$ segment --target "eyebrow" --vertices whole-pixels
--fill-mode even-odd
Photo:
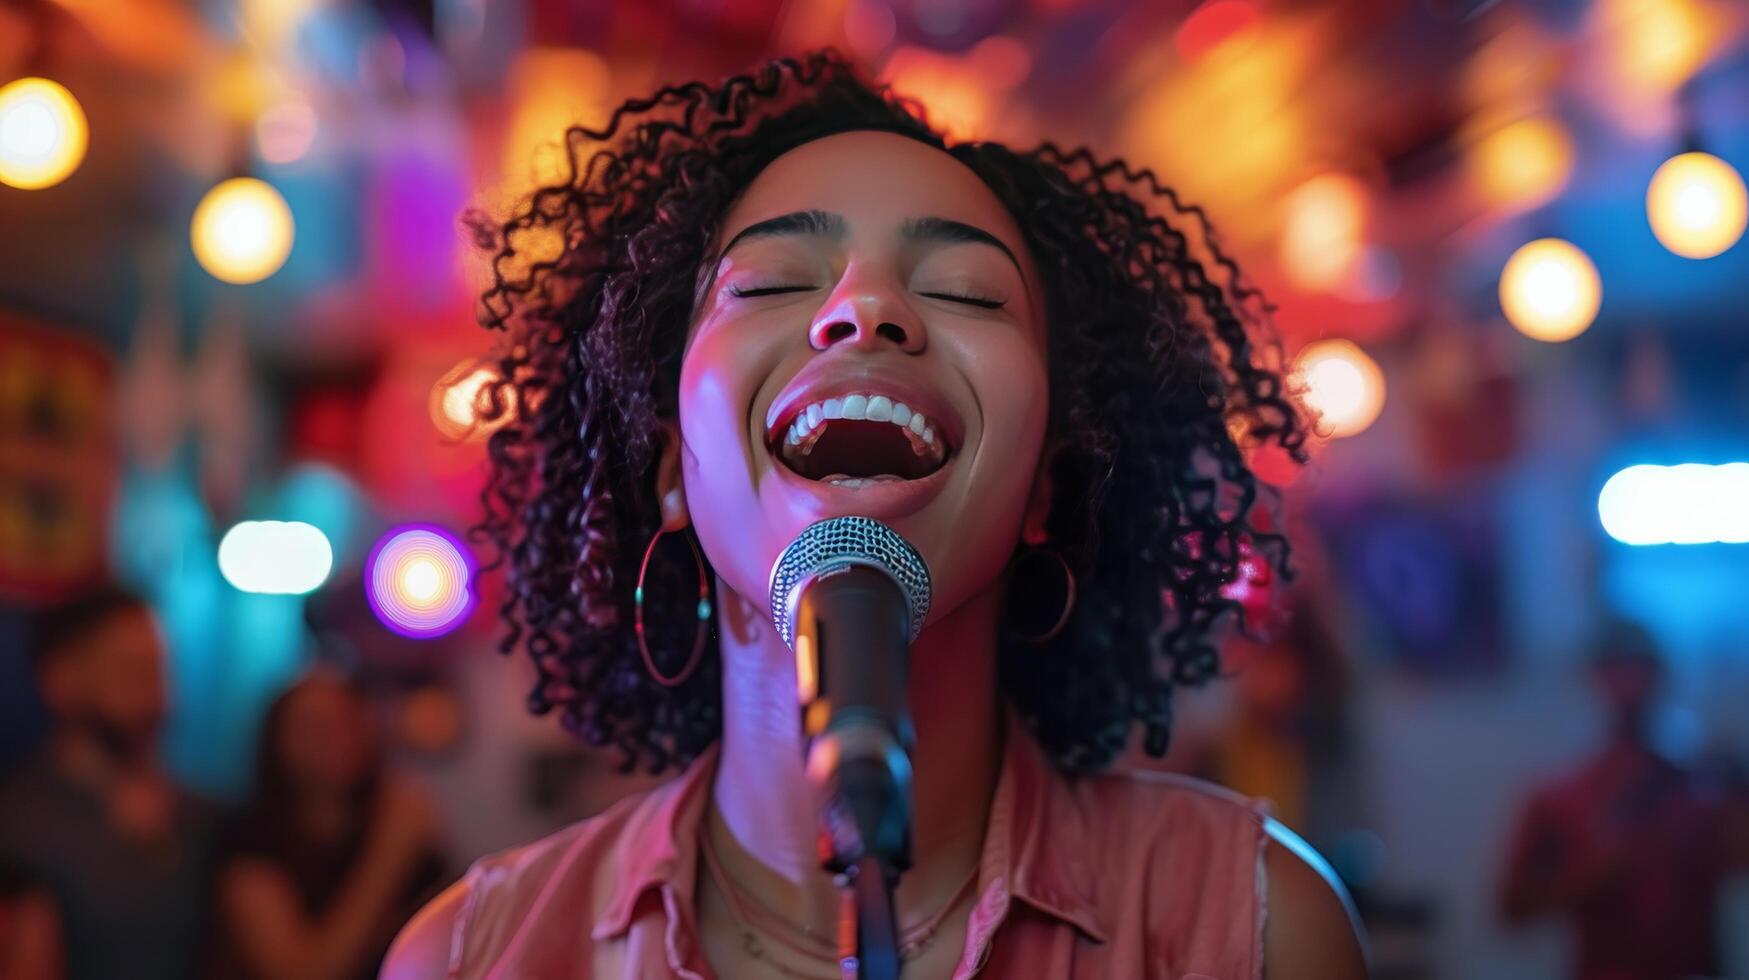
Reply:
[[[847,223],[841,215],[816,209],[787,213],[749,225],[734,236],[718,254],[718,261],[743,240],[767,237],[806,235],[842,239],[847,231]],[[983,229],[960,221],[934,216],[906,219],[900,226],[900,238],[910,242],[974,243],[995,247],[1007,257],[1025,282],[1024,270],[1014,252],[996,236]]]

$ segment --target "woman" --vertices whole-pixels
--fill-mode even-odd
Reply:
[[[440,887],[445,869],[435,849],[437,826],[434,807],[420,790],[384,771],[365,704],[344,681],[318,672],[290,687],[268,710],[260,738],[254,799],[234,830],[218,886],[224,939],[217,975],[229,978],[310,978],[316,980],[375,977],[396,928]]]
[[[1199,216],[1146,176],[1048,145],[1023,155],[994,144],[945,145],[914,108],[870,87],[834,53],[776,62],[717,86],[685,84],[621,106],[602,131],[570,130],[574,173],[505,225],[486,317],[509,333],[498,405],[522,409],[492,440],[487,530],[503,548],[510,575],[509,645],[528,649],[542,675],[530,701],[585,739],[679,778],[542,842],[482,861],[407,927],[386,977],[832,977],[836,889],[815,861],[815,820],[804,770],[793,658],[766,615],[772,562],[801,529],[824,517],[859,513],[887,522],[917,547],[932,573],[934,607],[912,650],[908,700],[914,722],[913,858],[896,894],[907,977],[1258,976],[1359,977],[1359,948],[1341,899],[1291,846],[1273,844],[1257,807],[1196,783],[1100,774],[1139,725],[1148,751],[1164,751],[1174,685],[1204,681],[1218,669],[1212,636],[1242,538],[1284,559],[1284,543],[1249,524],[1257,488],[1231,432],[1298,450],[1305,432],[1249,330],[1262,303],[1235,280],[1223,289],[1194,258],[1184,232],[1147,209],[1154,203],[1206,233]],[[1004,594],[1040,569],[1057,580],[1060,610],[1029,630],[1004,626]],[[694,537],[702,552],[656,549],[656,537]],[[715,592],[701,604],[693,568]]]

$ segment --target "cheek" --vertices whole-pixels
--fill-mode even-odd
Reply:
[[[687,352],[683,363],[679,390],[679,420],[682,437],[682,481],[692,523],[710,563],[735,591],[750,598],[760,596],[770,560],[757,488],[765,458],[762,443],[752,442],[753,425],[749,412],[762,381],[771,374],[766,346],[745,331],[701,331]]]
[[[986,588],[1001,575],[1017,543],[1044,438],[1049,402],[1048,383],[1044,360],[1034,344],[1022,335],[1009,334],[972,337],[954,352],[977,398],[981,429],[960,488],[961,497],[949,513],[951,526],[939,529],[939,543],[934,554],[925,553],[937,575],[937,598],[945,611]]]

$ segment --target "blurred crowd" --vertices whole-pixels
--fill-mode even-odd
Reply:
[[[156,744],[169,707],[162,638],[150,607],[130,593],[107,587],[41,612],[30,628],[31,670],[53,723],[41,745],[0,779],[0,980],[82,980],[86,978],[372,978],[397,930],[459,870],[444,854],[439,809],[429,791],[385,761],[384,741],[368,698],[338,671],[320,666],[294,681],[272,704],[259,725],[251,792],[243,802],[220,805],[182,789],[167,773]],[[1749,880],[1749,778],[1740,762],[1717,753],[1681,767],[1658,751],[1653,724],[1665,668],[1650,636],[1632,623],[1612,622],[1599,631],[1587,667],[1608,728],[1587,759],[1551,777],[1522,803],[1508,852],[1497,856],[1497,915],[1504,924],[1558,921],[1573,935],[1572,975],[1583,980],[1651,980],[1735,975],[1725,934],[1743,927],[1726,905],[1732,882]],[[1328,829],[1350,824],[1354,776],[1346,724],[1345,662],[1314,603],[1300,590],[1270,641],[1237,642],[1228,652],[1238,676],[1219,726],[1189,725],[1169,764],[1273,800],[1282,819],[1320,839],[1349,876],[1384,952],[1375,963],[1381,978],[1435,971],[1389,950],[1402,916],[1386,896],[1368,891],[1362,865]]]
[[[0,979],[19,980],[74,978],[369,978],[402,924],[452,877],[441,847],[439,811],[429,792],[387,765],[368,702],[344,678],[319,669],[297,680],[274,701],[260,725],[252,792],[244,803],[221,806],[182,789],[167,773],[156,745],[168,707],[164,644],[150,608],[135,595],[105,588],[37,615],[31,630],[32,671],[53,724],[41,746],[0,781]]]

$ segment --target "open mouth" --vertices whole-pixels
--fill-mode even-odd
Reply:
[[[852,394],[813,402],[796,411],[787,426],[776,430],[773,451],[783,465],[806,479],[846,487],[922,479],[943,468],[953,450],[939,428],[920,411],[883,394]]]

